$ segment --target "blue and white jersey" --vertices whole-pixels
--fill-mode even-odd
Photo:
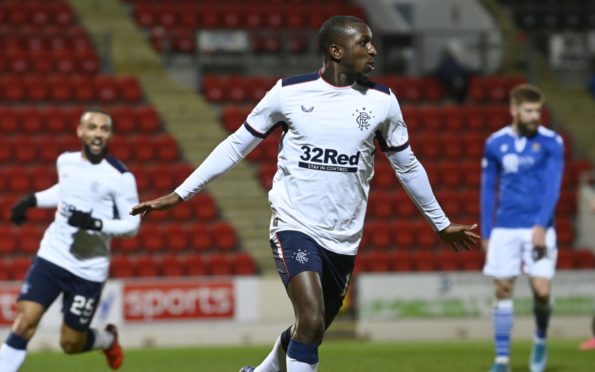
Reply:
[[[332,85],[324,80],[318,72],[308,74],[279,80],[248,116],[244,126],[254,136],[264,138],[279,125],[284,128],[277,161],[278,169],[274,177],[269,199],[273,213],[271,224],[271,233],[284,230],[298,230],[310,236],[326,249],[342,254],[355,255],[361,239],[370,184],[374,171],[375,138],[380,142],[383,151],[394,153],[407,150],[407,166],[423,169],[409,150],[408,133],[396,96],[388,88],[372,82],[339,87]],[[426,187],[424,196],[429,195],[429,202],[423,202],[425,207],[431,205],[436,213],[427,219],[438,229],[446,227],[449,222],[435,201],[431,189]]]
[[[40,208],[57,207],[54,222],[47,228],[40,245],[38,255],[48,261],[60,266],[78,276],[88,280],[102,282],[106,280],[108,274],[110,241],[112,236],[133,236],[139,230],[140,216],[131,216],[128,212],[139,200],[134,176],[117,160],[109,156],[96,165],[83,158],[81,152],[68,152],[59,156],[57,160],[58,183],[49,189],[35,193]],[[92,217],[101,219],[103,223],[102,231],[83,230],[69,225],[67,221],[73,209],[91,213]]]
[[[516,228],[530,228],[536,225],[546,227],[553,226],[554,211],[559,197],[564,165],[564,148],[562,138],[552,130],[540,126],[535,136],[529,138],[520,136],[509,126],[495,132],[486,141],[482,163],[481,210],[481,237],[488,240],[493,227]]]

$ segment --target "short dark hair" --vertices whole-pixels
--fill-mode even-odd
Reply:
[[[338,39],[346,34],[350,24],[357,23],[365,23],[362,19],[353,16],[339,15],[330,18],[325,21],[320,28],[318,34],[318,42],[320,51],[324,54],[326,54],[331,44],[335,43]]]
[[[545,97],[541,90],[535,86],[530,84],[520,84],[513,88],[510,93],[510,102],[514,105],[518,106],[524,103],[545,103]]]
[[[111,124],[113,124],[113,119],[110,113],[106,110],[100,107],[87,107],[80,116],[79,123],[82,122],[82,118],[88,113],[98,113],[108,116]]]

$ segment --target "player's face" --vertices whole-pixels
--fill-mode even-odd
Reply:
[[[525,102],[518,105],[511,105],[511,111],[514,122],[520,134],[528,136],[535,134],[539,126],[542,108],[542,103],[534,102]]]
[[[338,44],[342,46],[343,54],[341,58],[341,65],[345,74],[358,77],[367,75],[375,69],[375,59],[377,52],[375,47],[372,42],[372,33],[370,29],[366,24],[359,22],[350,23],[346,36],[340,40]]]
[[[81,140],[83,145],[84,153],[87,158],[99,157],[103,157],[107,150],[107,146],[112,136],[112,125],[110,117],[102,113],[88,112],[82,116],[77,132],[78,136]]]

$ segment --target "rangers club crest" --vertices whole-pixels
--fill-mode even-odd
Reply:
[[[354,116],[359,129],[363,131],[369,128],[370,126],[370,122],[374,117],[371,110],[367,111],[366,110],[364,106],[361,110],[357,109],[356,108],[355,112],[351,115]]]

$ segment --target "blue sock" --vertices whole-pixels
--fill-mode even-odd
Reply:
[[[5,342],[7,345],[15,349],[22,350],[26,350],[29,340],[15,334],[15,333],[11,332],[8,336]]]
[[[509,299],[510,300],[503,300],[497,301],[492,314],[493,319],[494,337],[496,352],[496,358],[499,359],[509,358],[510,352],[510,341],[512,329],[514,321],[514,314],[513,301]]]
[[[280,337],[281,346],[285,351],[287,353],[291,339],[291,332],[292,326],[291,326],[284,331],[283,331]]]
[[[545,340],[547,336],[547,331],[552,308],[549,304],[545,306],[538,303],[534,303],[533,312],[535,317],[536,325],[536,332],[535,334],[537,338],[541,340]]]
[[[312,365],[318,363],[318,349],[319,345],[307,344],[303,343],[293,340],[291,340],[287,351],[287,355],[292,358],[300,362],[305,363]]]

